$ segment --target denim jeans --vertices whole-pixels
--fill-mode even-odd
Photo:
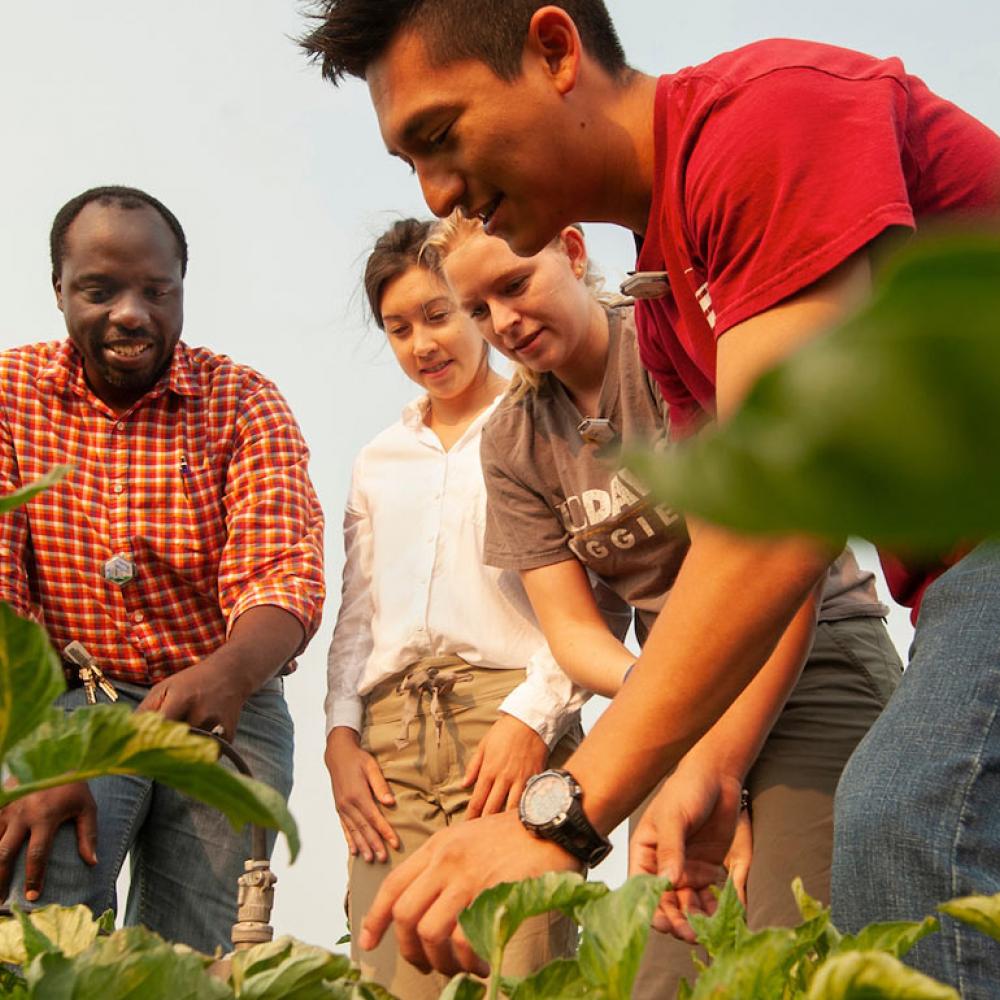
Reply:
[[[849,932],[875,920],[916,920],[935,911],[936,904],[968,893],[1000,893],[1000,545],[984,543],[936,581],[926,592],[911,652],[911,663],[887,708],[859,746],[843,774],[836,797],[832,900],[836,925]],[[963,1000],[1000,996],[1000,944],[944,916],[941,931],[922,941],[904,961],[959,989]]]
[[[116,882],[127,854],[130,860],[131,883],[125,913],[125,924],[142,924],[168,940],[183,943],[211,955],[218,946],[228,953],[232,926],[236,919],[237,881],[250,854],[249,828],[236,832],[217,809],[187,797],[162,784],[133,776],[107,776],[88,782],[97,805],[98,828],[97,865],[92,868],[80,860],[74,824],[66,822],[57,833],[46,871],[43,894],[33,905],[23,899],[25,848],[21,850],[11,886],[11,898],[26,909],[52,904],[86,904],[97,915],[110,908],[117,912]],[[293,726],[278,679],[248,699],[241,714],[234,746],[249,765],[255,777],[277,789],[287,799],[292,785]],[[137,706],[149,688],[115,681],[121,704]],[[69,712],[86,705],[82,688],[66,691],[57,702]]]

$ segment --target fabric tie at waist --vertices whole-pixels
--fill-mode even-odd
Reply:
[[[421,660],[402,678],[396,689],[398,693],[405,695],[400,731],[395,743],[397,750],[402,750],[410,744],[409,728],[419,711],[422,696],[426,693],[430,696],[430,715],[434,722],[436,745],[440,745],[445,716],[440,699],[450,694],[457,684],[473,680],[471,675],[458,668],[466,666],[465,661],[458,657],[440,657]]]

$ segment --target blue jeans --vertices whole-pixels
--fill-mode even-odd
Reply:
[[[232,926],[236,919],[237,881],[250,854],[250,828],[235,832],[220,811],[155,782],[132,776],[108,776],[88,782],[97,806],[98,828],[97,865],[91,869],[79,857],[74,825],[66,822],[57,833],[47,867],[42,897],[32,905],[23,899],[25,848],[20,853],[11,887],[11,898],[25,909],[51,904],[87,904],[96,915],[110,908],[117,912],[116,882],[127,854],[130,860],[131,883],[125,913],[125,924],[142,924],[168,940],[183,943],[211,955],[218,946],[228,953]],[[282,692],[280,679],[254,694],[243,707],[234,744],[257,778],[275,788],[287,799],[292,785],[293,726]],[[116,681],[121,704],[135,706],[144,698],[149,688]],[[65,692],[57,703],[70,712],[85,705],[84,691],[79,688]]]
[[[1000,545],[984,543],[927,588],[907,670],[888,706],[856,750],[842,776],[836,798],[832,899],[835,923],[851,933],[875,920],[917,920],[933,912],[938,903],[969,893],[1000,893],[1000,549]],[[920,943],[904,960],[960,990],[963,1000],[1000,996],[1000,944],[944,916],[941,931]]]

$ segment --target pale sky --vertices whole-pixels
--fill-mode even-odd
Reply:
[[[364,85],[354,80],[336,90],[324,82],[291,41],[304,25],[293,0],[45,0],[1,0],[0,79],[5,146],[0,169],[4,239],[0,248],[0,283],[10,310],[0,322],[0,348],[64,336],[48,278],[47,235],[53,214],[66,199],[94,184],[121,183],[142,187],[165,202],[184,224],[192,251],[187,282],[185,341],[225,352],[273,377],[290,402],[312,447],[312,476],[326,511],[329,595],[322,627],[285,689],[297,727],[296,786],[291,802],[305,844],[298,863],[289,868],[283,847],[278,848],[275,929],[328,947],[342,934],[346,852],[322,762],[325,653],[337,612],[341,555],[340,522],[352,457],[363,444],[394,419],[416,389],[399,372],[378,331],[364,324],[358,287],[362,261],[375,237],[398,215],[425,214],[415,179],[382,148]],[[611,0],[610,6],[631,64],[650,73],[672,71],[761,37],[806,37],[902,58],[909,70],[993,127],[1000,130],[1000,92],[996,64],[1000,5],[982,0],[861,0],[735,1]],[[618,277],[630,264],[631,238],[608,227],[591,227],[591,253],[609,276]],[[620,844],[600,873],[612,883],[623,877],[624,845]],[[893,613],[893,634],[902,649],[909,639],[904,614]]]

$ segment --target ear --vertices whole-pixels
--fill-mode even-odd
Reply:
[[[568,13],[560,7],[544,6],[535,11],[531,19],[525,44],[525,57],[533,56],[542,60],[548,75],[559,93],[564,95],[572,91],[576,84],[582,55],[582,45],[577,27]]]
[[[560,241],[575,276],[581,280],[586,273],[588,258],[585,239],[580,230],[572,226],[567,226],[560,234]]]
[[[52,284],[56,299],[57,307],[60,311],[64,311],[64,307],[61,278],[53,273],[52,276]]]

